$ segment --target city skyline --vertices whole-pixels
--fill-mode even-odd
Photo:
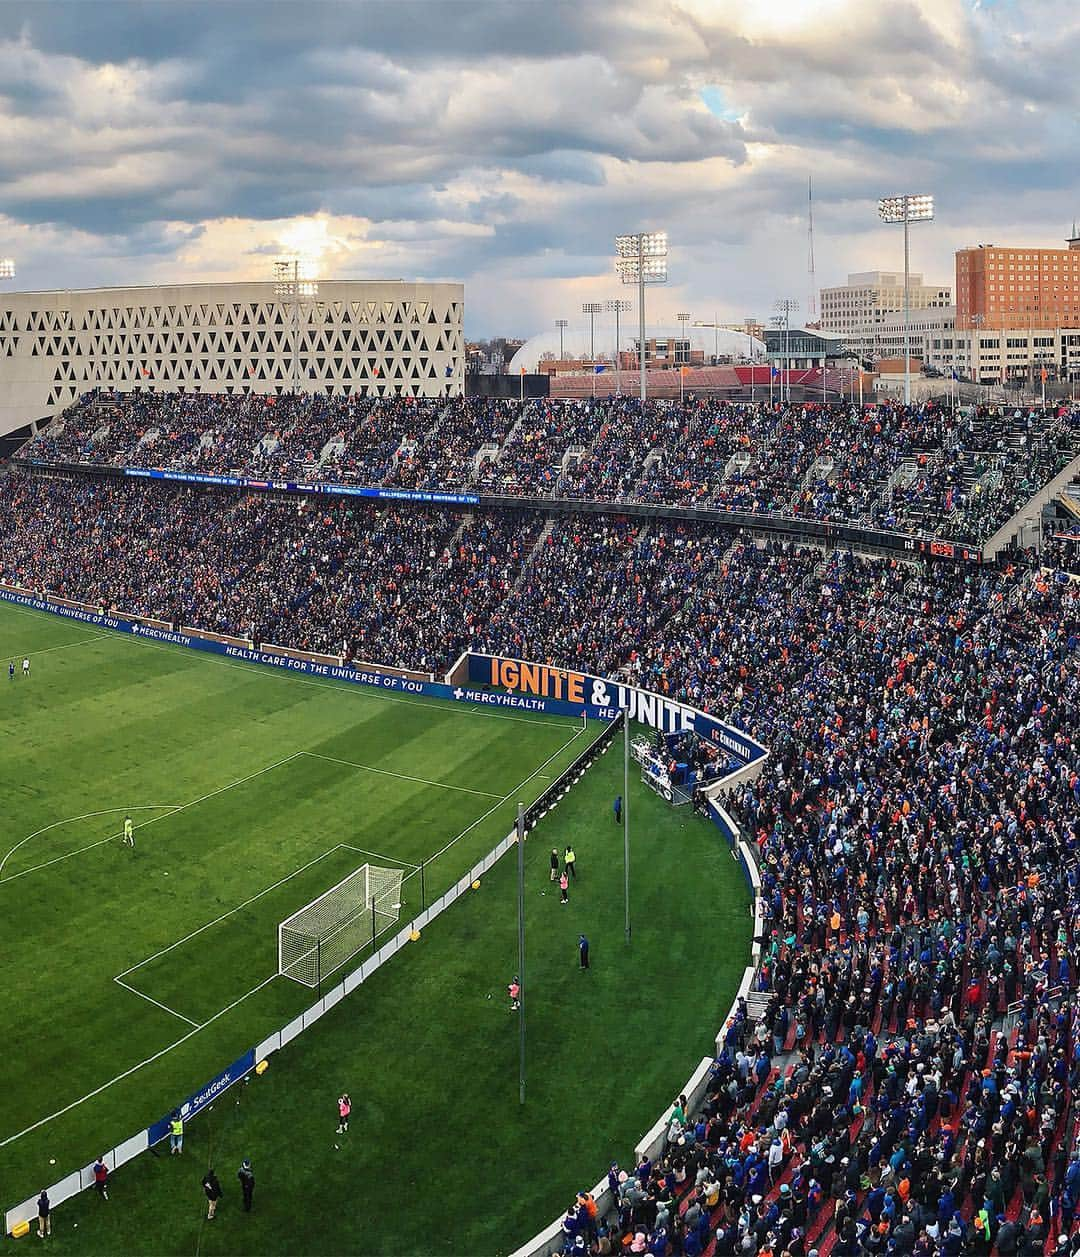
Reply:
[[[954,283],[954,250],[975,244],[1059,247],[1080,209],[1076,116],[1080,95],[1070,68],[1080,47],[1080,19],[1064,2],[909,0],[888,7],[843,0],[780,0],[767,8],[707,0],[587,6],[477,3],[136,5],[93,0],[83,4],[9,3],[0,48],[0,123],[12,140],[0,154],[0,253],[17,261],[16,289],[272,278],[273,258],[293,252],[316,259],[324,277],[464,281],[468,336],[529,336],[563,317],[582,323],[581,305],[619,296],[612,241],[617,232],[664,227],[671,238],[670,283],[654,307],[656,320],[683,309],[696,319],[766,317],[779,295],[808,301],[806,184],[813,174],[817,288],[842,283],[849,272],[900,268],[899,235],[877,221],[877,198],[911,189],[936,195],[937,220],[913,240],[912,266],[931,283]]]

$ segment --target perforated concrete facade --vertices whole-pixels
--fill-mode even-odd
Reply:
[[[0,294],[0,435],[52,414],[92,387],[223,392],[279,393],[289,389],[292,378],[295,340],[300,388],[318,393],[434,396],[461,393],[464,383],[463,285],[389,282],[320,281],[317,295],[300,297],[295,334],[291,298],[276,295],[274,283],[237,283]]]

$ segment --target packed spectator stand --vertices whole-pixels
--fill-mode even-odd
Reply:
[[[701,1113],[675,1102],[662,1155],[610,1171],[615,1211],[603,1218],[585,1193],[566,1212],[564,1251],[767,1257],[1079,1253],[1080,1165],[1073,1094],[1080,1085],[1073,948],[1080,922],[1080,543],[1068,532],[992,566],[910,563],[751,538],[724,524],[590,514],[404,506],[245,494],[16,470],[0,481],[0,581],[193,626],[436,672],[469,647],[611,674],[715,712],[769,745],[772,756],[758,780],[735,788],[726,805],[756,850],[763,888],[763,959],[752,996],[725,1027]],[[983,536],[1077,452],[1075,415],[752,408],[708,402],[645,408],[627,401],[504,409],[497,403],[173,398],[141,393],[133,400],[93,398],[32,444],[35,460],[333,475],[403,486],[444,485],[462,467],[472,483],[606,501],[739,500],[815,518],[834,510],[912,524],[936,515],[967,536]]]
[[[1039,489],[1080,453],[1080,413],[1072,408],[948,411],[929,403],[923,407],[745,403],[699,398],[645,403],[626,397],[576,401],[544,399],[522,404],[501,400],[137,393],[87,395],[26,446],[22,456],[44,462],[154,468],[427,490],[462,491],[743,511],[857,525],[977,544],[985,540]]]

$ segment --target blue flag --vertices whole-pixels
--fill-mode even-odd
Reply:
[[[780,369],[774,366],[770,368],[771,378],[777,378],[780,374]]]
[[[595,374],[603,373],[606,369],[606,366],[603,364],[596,364],[593,369]]]

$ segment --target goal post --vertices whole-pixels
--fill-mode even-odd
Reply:
[[[278,974],[314,988],[375,939],[385,928],[398,920],[401,904],[402,869],[365,864],[278,925]]]

